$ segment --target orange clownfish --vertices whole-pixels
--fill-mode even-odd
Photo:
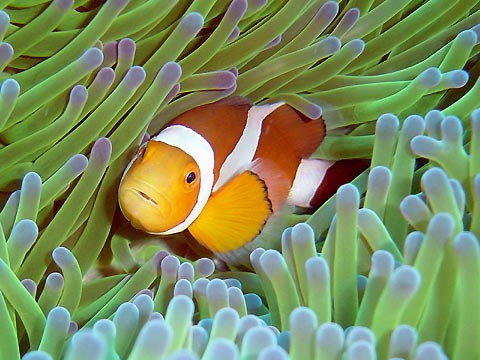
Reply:
[[[273,217],[286,207],[293,206],[309,207],[328,169],[334,162],[307,158],[319,147],[325,135],[325,125],[322,119],[314,120],[308,119],[283,102],[254,106],[238,99],[199,106],[186,112],[173,120],[155,136],[142,145],[126,169],[119,188],[119,204],[124,215],[134,227],[152,234],[171,234],[188,230],[197,241],[229,263],[237,263],[239,258],[247,256],[257,245],[254,241]]]

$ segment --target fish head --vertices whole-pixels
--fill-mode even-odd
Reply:
[[[118,193],[120,208],[126,218],[131,222],[132,226],[148,233],[158,234],[168,231],[184,221],[196,204],[200,188],[200,169],[194,159],[180,148],[159,141],[151,140],[141,146],[130,165],[126,170],[120,184]]]

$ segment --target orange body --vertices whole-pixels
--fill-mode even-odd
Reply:
[[[170,234],[188,229],[197,240],[215,253],[232,253],[245,246],[259,234],[269,219],[287,205],[308,206],[331,163],[319,160],[306,160],[320,144],[326,134],[323,120],[310,120],[286,104],[280,103],[258,106],[253,106],[245,102],[233,103],[219,102],[198,107],[184,113],[171,122],[157,135],[141,148],[126,170],[119,189],[119,200],[122,211],[133,226],[149,233]]]

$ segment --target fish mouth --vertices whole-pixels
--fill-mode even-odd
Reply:
[[[134,227],[150,233],[149,229],[155,224],[170,218],[172,210],[172,205],[169,200],[169,198],[147,184],[137,181],[129,181],[121,184],[119,188],[119,203],[121,211]]]
[[[131,187],[129,190],[141,201],[148,206],[154,209],[159,213],[162,217],[169,216],[171,211],[171,207],[169,201],[161,194],[153,190],[149,191],[143,187]]]
[[[154,204],[152,205],[158,206],[158,203],[152,198],[148,195],[142,191],[136,189],[132,190],[141,197],[148,202]]]

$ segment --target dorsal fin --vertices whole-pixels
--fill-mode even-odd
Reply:
[[[310,157],[323,140],[325,133],[324,121],[322,119],[314,120],[305,119],[296,111],[288,105],[282,105],[276,109],[266,117],[262,125],[262,132],[256,153],[254,158],[261,158],[270,159],[278,165],[290,180],[290,185],[292,185],[299,165],[302,159]]]
[[[304,115],[298,112],[288,105],[284,105],[273,111],[265,120],[265,126],[274,126],[281,135],[283,141],[286,142],[299,158],[305,158],[310,156],[318,147],[323,140],[326,132],[325,124],[323,119],[311,120]]]

